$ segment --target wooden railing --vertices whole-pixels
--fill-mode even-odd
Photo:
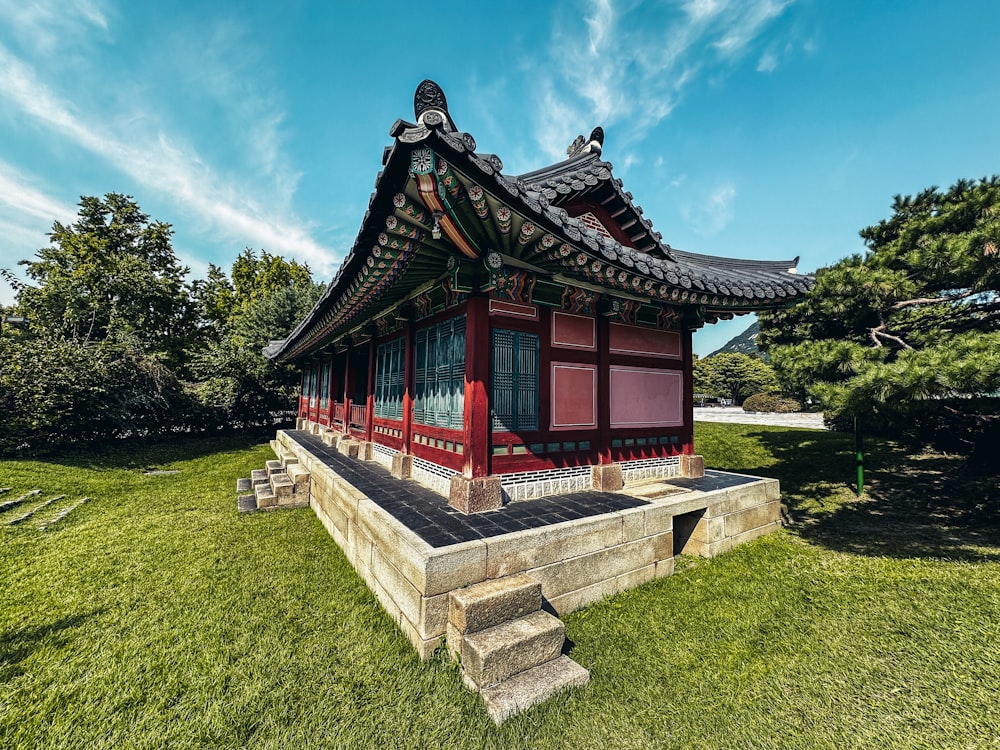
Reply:
[[[334,402],[333,415],[333,420],[338,423],[343,424],[344,420],[344,404],[340,402]]]
[[[350,425],[364,429],[366,423],[366,405],[356,405],[352,404],[350,410]]]

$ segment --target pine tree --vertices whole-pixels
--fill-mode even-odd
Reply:
[[[997,443],[1000,420],[1000,176],[975,181],[961,180],[945,192],[932,187],[914,196],[895,196],[891,217],[861,231],[868,252],[848,257],[818,272],[815,287],[802,302],[784,310],[761,316],[760,346],[769,352],[783,386],[821,400],[829,419],[861,417],[869,426],[904,437],[971,454],[974,464]]]

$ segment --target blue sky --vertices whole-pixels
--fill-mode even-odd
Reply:
[[[557,160],[575,136],[601,124],[607,132],[604,155],[668,243],[694,252],[776,260],[801,256],[799,270],[807,273],[863,248],[857,230],[887,216],[892,195],[1000,172],[1000,57],[995,54],[1000,7],[996,2],[761,0],[690,0],[656,3],[609,0],[492,3],[312,2],[255,3],[117,2],[110,0],[0,0],[0,267],[12,268],[46,244],[52,220],[72,221],[79,196],[130,193],[150,216],[173,224],[175,251],[197,277],[211,261],[226,268],[246,245],[297,258],[327,281],[356,235],[394,119],[412,117],[412,91],[425,76],[442,84],[458,127],[475,135],[480,150],[500,154],[507,173],[520,173]],[[696,333],[695,350],[705,355],[750,323],[746,317]],[[14,295],[0,283],[0,302],[9,303]]]

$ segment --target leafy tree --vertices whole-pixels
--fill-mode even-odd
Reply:
[[[17,291],[17,306],[36,333],[87,341],[101,341],[116,333],[125,333],[137,339],[145,351],[163,356],[172,365],[176,365],[195,327],[184,277],[189,270],[178,263],[171,244],[171,225],[150,219],[130,196],[109,192],[104,198],[82,197],[77,221],[68,226],[56,221],[50,234],[51,245],[38,251],[34,260],[20,261],[33,284],[22,284]]]
[[[760,346],[769,350],[781,381],[796,392],[818,398],[832,420],[860,417],[870,426],[921,442],[970,453],[978,460],[984,447],[997,445],[1000,417],[1000,178],[996,177],[974,181],[961,180],[945,192],[932,187],[912,197],[895,196],[890,218],[860,231],[868,249],[865,256],[852,256],[818,272],[816,286],[801,303],[784,310],[761,316]]]
[[[272,413],[286,411],[292,403],[298,379],[297,371],[286,364],[277,364],[263,357],[262,350],[271,339],[287,335],[314,305],[323,287],[313,283],[307,267],[264,253],[258,262],[247,249],[233,265],[234,286],[229,314],[220,327],[221,335],[207,343],[204,349],[193,356],[191,365],[198,382],[197,391],[205,406],[217,412],[223,421],[245,425],[267,423]],[[220,280],[216,279],[216,288],[225,290]]]
[[[68,445],[126,436],[140,436],[165,432],[177,428],[188,428],[197,423],[198,406],[167,366],[145,355],[136,338],[116,336],[98,342],[55,336],[22,334],[6,331],[0,345],[0,453],[46,454]]]
[[[188,284],[172,249],[170,224],[149,220],[131,197],[110,193],[103,198],[81,198],[78,220],[69,226],[54,222],[50,246],[38,251],[34,259],[23,262],[29,282],[24,284],[6,269],[0,269],[0,279],[15,288],[18,314],[29,318],[29,326],[0,330],[0,452],[45,453],[67,445],[122,437],[267,422],[272,411],[286,410],[292,400],[293,371],[265,360],[260,351],[271,337],[285,334],[306,314],[320,294],[306,266],[247,248],[234,262],[232,282],[219,267],[211,265],[206,279]]]
[[[261,298],[270,296],[288,287],[300,289],[311,288],[313,284],[309,267],[262,250],[259,259],[252,249],[246,248],[233,264],[231,274],[235,296],[234,313],[237,306],[247,306]]]
[[[755,394],[777,390],[778,383],[773,369],[759,358],[745,354],[733,352],[723,352],[706,358],[696,360],[694,364],[694,378],[696,391],[732,400],[736,403],[741,403],[748,397]]]

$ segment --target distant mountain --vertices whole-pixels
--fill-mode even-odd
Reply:
[[[723,346],[709,355],[709,357],[717,354],[726,352],[748,354],[748,355],[761,354],[756,344],[757,338],[760,332],[759,323],[755,320],[746,330],[731,339]]]

